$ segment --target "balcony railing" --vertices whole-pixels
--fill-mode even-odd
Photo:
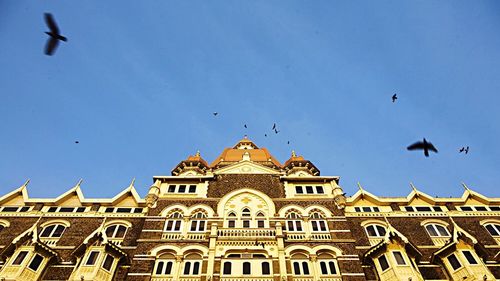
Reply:
[[[291,241],[318,241],[331,240],[331,236],[330,233],[313,233],[309,235],[308,235],[304,233],[296,233],[288,232],[290,233],[286,233],[286,240]]]
[[[450,237],[431,237],[431,238],[433,242],[436,246],[442,246],[446,244],[450,239]]]
[[[322,281],[342,281],[342,277],[338,276],[340,277],[321,277],[317,280]]]
[[[314,279],[314,277],[312,276],[304,276],[302,277],[293,277],[293,281],[313,281]]]
[[[276,231],[273,229],[262,229],[240,228],[232,228],[230,229],[219,229],[218,232],[218,237],[221,238],[228,238],[235,239],[240,238],[244,239],[254,237],[265,237],[274,238],[276,235]]]
[[[57,243],[60,239],[60,237],[55,237],[57,238],[41,238],[39,239],[47,245],[50,246],[56,246]]]
[[[203,232],[192,233],[188,233],[185,235],[181,234],[183,233],[167,232],[163,232],[162,235],[161,239],[164,240],[206,240],[208,237],[207,233]]]
[[[273,281],[273,277],[222,277],[221,276],[220,281]]]

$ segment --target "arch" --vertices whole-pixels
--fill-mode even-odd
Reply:
[[[248,188],[243,188],[241,189],[235,190],[229,193],[228,193],[222,197],[217,206],[217,214],[220,216],[224,216],[225,212],[225,207],[228,201],[237,196],[246,193],[252,194],[261,200],[266,203],[268,210],[269,216],[273,216],[275,213],[275,207],[274,203],[269,196],[262,192],[254,189]]]
[[[374,219],[369,219],[360,223],[361,226],[364,227],[368,226],[373,224],[382,226],[386,228],[388,227],[387,223],[385,221]]]
[[[174,255],[181,255],[181,250],[179,247],[172,245],[161,245],[152,249],[150,253],[150,256],[156,257],[160,255],[158,254],[170,253]]]
[[[333,253],[335,257],[342,256],[342,251],[338,248],[333,246],[327,245],[319,245],[312,248],[312,250],[316,255],[320,255],[322,253],[328,253],[332,254]]]
[[[129,222],[129,221],[121,219],[116,219],[114,220],[108,221],[104,224],[104,228],[108,228],[106,227],[117,224],[123,225],[127,227],[128,228],[132,227],[132,223]]]
[[[420,225],[423,226],[427,225],[432,223],[441,225],[446,227],[450,226],[448,225],[450,224],[445,221],[437,219],[427,219],[422,221],[421,221]]]
[[[305,210],[305,211],[308,217],[312,212],[316,211],[320,211],[318,212],[322,213],[325,218],[331,218],[332,216],[332,215],[331,211],[324,207],[319,205],[311,205],[313,206],[308,206]]]
[[[300,206],[292,204],[291,205],[287,205],[283,207],[279,210],[279,217],[286,217],[286,216],[289,212],[294,211],[301,215],[303,217],[307,216],[307,212]]]
[[[292,256],[292,253],[302,252],[303,253],[307,253],[305,254],[310,255],[314,254],[314,251],[309,247],[302,245],[293,245],[285,248],[285,254],[289,256]]]
[[[53,219],[55,220],[50,220],[45,222],[41,224],[40,223],[40,227],[45,228],[47,226],[55,224],[59,224],[65,226],[66,228],[71,226],[69,225],[71,225],[69,221],[60,219]]]
[[[204,246],[200,245],[190,245],[180,248],[180,252],[182,255],[191,254],[197,253],[198,254],[202,253],[201,254],[202,258],[204,256],[208,256],[208,248]]]
[[[2,219],[0,219],[0,225],[4,227],[5,229],[5,227],[9,227],[10,226],[10,222],[6,220]]]
[[[490,219],[485,219],[480,221],[479,223],[483,226],[487,224],[499,224],[500,226],[500,220],[496,219],[494,219],[488,218]]]
[[[204,204],[198,204],[191,206],[187,209],[187,213],[185,214],[193,215],[194,213],[195,212],[201,210],[205,211],[207,217],[214,217],[214,213],[213,209],[209,206]]]
[[[222,257],[227,258],[228,258],[229,255],[236,254],[241,254],[246,253],[246,249],[232,249],[225,247],[221,254]],[[252,249],[251,252],[253,254],[262,254],[266,256],[268,258],[272,256],[272,252],[271,252],[266,249],[261,249]]]
[[[160,216],[165,217],[172,211],[175,209],[176,209],[180,210],[183,215],[183,216],[187,216],[189,214],[188,209],[187,207],[181,204],[173,204],[175,205],[171,205],[162,210],[162,211],[160,214]]]

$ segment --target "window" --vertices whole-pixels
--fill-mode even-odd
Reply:
[[[500,224],[496,224],[490,223],[492,224],[486,224],[485,227],[490,234],[492,236],[497,237],[495,236],[500,236]]]
[[[262,262],[262,274],[265,275],[270,275],[270,266],[269,262]]]
[[[328,230],[326,226],[326,223],[323,218],[319,213],[313,213],[310,220],[312,228],[313,231],[317,232],[319,231],[324,232]]]
[[[320,264],[321,275],[335,275],[337,274],[337,270],[336,265],[334,261],[321,261]]]
[[[176,185],[169,185],[168,188],[167,192],[170,193],[174,193],[175,191],[175,189]]]
[[[37,271],[39,268],[44,259],[43,256],[39,255],[40,254],[35,254],[35,255],[28,266],[28,268],[34,271]]]
[[[385,227],[379,225],[375,225],[369,225],[366,227],[366,231],[369,237],[381,237],[385,236],[386,232],[386,231]]]
[[[0,211],[3,212],[26,212],[30,210],[32,208],[27,206],[21,207],[14,207],[6,206],[4,207],[0,207]]]
[[[248,220],[244,220],[243,223],[243,228],[249,228],[250,226],[250,221]]]
[[[316,193],[319,194],[324,194],[324,191],[323,186],[316,186]]]
[[[427,224],[425,227],[427,231],[431,237],[449,237],[450,235],[448,231],[444,226],[437,224]]]
[[[142,213],[143,209],[144,208],[135,208],[131,207],[127,208],[121,207],[113,208],[115,207],[106,207],[104,212],[107,213]]]
[[[396,261],[397,265],[406,265],[406,262],[401,252],[397,251],[395,251],[394,250],[393,255]]]
[[[201,212],[197,212],[192,218],[190,231],[197,232],[201,232],[205,231],[206,220],[206,216],[205,214]]]
[[[91,251],[89,254],[86,262],[85,265],[90,266],[94,265],[95,264],[100,252],[98,251]]]
[[[365,207],[355,207],[355,212],[380,212],[379,207],[363,206]]]
[[[200,263],[199,261],[186,261],[184,267],[184,275],[199,275]]]
[[[223,268],[223,274],[226,275],[231,275],[231,271],[232,267],[231,262],[225,262]]]
[[[384,271],[388,269],[389,267],[389,265],[386,257],[384,256],[386,255],[381,255],[378,259],[378,261],[382,271]]]
[[[85,212],[87,208],[85,207],[49,207],[47,210],[47,212]]]
[[[256,216],[257,220],[257,227],[260,228],[264,228],[265,226],[265,216],[262,212],[258,212]]]
[[[304,275],[308,275],[310,274],[309,270],[308,263],[304,261],[303,263],[302,261],[302,265],[303,273]]]
[[[169,217],[165,225],[165,227],[164,231],[177,232],[181,230],[182,217],[181,213],[177,212],[173,212]]]
[[[107,254],[102,266],[105,270],[110,271],[113,264],[114,260],[113,256],[112,256],[108,254]]]
[[[230,212],[228,215],[228,228],[235,228],[235,226],[236,214],[234,212]]]
[[[119,224],[115,225],[112,225],[107,227],[105,232],[107,237],[110,238],[124,238],[127,228],[126,226]]]
[[[249,228],[250,226],[250,220],[247,220],[252,217],[251,216],[250,210],[248,208],[244,208],[242,211],[241,217],[243,220],[242,224],[243,228]],[[247,218],[245,219],[243,219],[243,218]]]
[[[313,188],[312,186],[306,186],[306,193],[309,194],[313,194],[314,193]]]
[[[28,253],[28,251],[20,251],[16,258],[14,260],[12,264],[13,265],[20,265],[24,260]]]
[[[302,222],[300,217],[295,213],[291,213],[287,215],[287,231],[293,232],[294,231],[301,232],[302,230]]]
[[[404,209],[408,212],[441,212],[443,211],[441,207],[439,206],[405,206]]]
[[[56,238],[61,237],[65,229],[65,226],[63,225],[58,224],[54,224],[52,225],[46,226],[43,230],[40,235],[40,237],[45,238]]]
[[[294,274],[297,275],[301,275],[300,266],[299,262],[294,262],[293,266],[294,268]]]
[[[303,187],[301,186],[295,186],[296,195],[297,194],[303,194]]]
[[[310,275],[309,266],[307,261],[301,261],[303,262],[298,261],[294,261],[293,263],[294,273],[296,275]]]
[[[467,260],[470,265],[477,265],[478,263],[471,251],[462,251],[463,254]]]
[[[246,275],[250,275],[251,273],[251,266],[250,262],[244,262],[243,265],[243,274]]]
[[[155,275],[170,275],[172,274],[172,270],[173,262],[171,261],[158,261],[157,264],[156,268]]]
[[[179,185],[178,192],[181,193],[185,193],[186,189],[186,185]]]
[[[500,211],[500,206],[461,206],[459,207],[461,211]]]
[[[454,271],[455,270],[456,270],[461,267],[461,265],[459,261],[455,255],[456,254],[452,254],[448,256],[447,259]]]
[[[190,185],[189,188],[188,192],[191,193],[195,193],[196,191],[196,185]]]

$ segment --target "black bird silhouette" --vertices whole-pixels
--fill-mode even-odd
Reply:
[[[277,135],[279,132],[281,132],[276,129],[274,129],[274,131]]]
[[[218,115],[218,112],[213,112],[213,115],[216,116]]]
[[[267,137],[267,134],[266,134],[263,136]]]
[[[79,141],[75,141],[75,144],[79,144]]]
[[[394,94],[392,97],[392,102],[394,103],[398,98],[397,99],[397,94]]]
[[[274,123],[272,129],[273,130],[277,129],[276,128],[276,123]]]
[[[247,128],[247,126],[248,125],[244,124],[244,128]]]
[[[290,141],[287,141],[287,144],[290,144]]]
[[[427,141],[424,137],[422,142],[417,142],[407,147],[407,150],[424,150],[424,155],[427,157],[429,157],[429,150],[434,152],[437,153],[438,153],[438,151],[434,146],[432,143],[428,142]]]
[[[469,146],[465,147],[462,147],[459,151],[459,153],[465,152],[465,154],[468,154],[469,148]]]
[[[50,30],[50,32],[45,32],[46,34],[50,36],[50,37],[47,41],[45,48],[45,54],[50,56],[53,55],[58,46],[60,40],[61,41],[67,42],[67,38],[61,35],[58,27],[51,13],[45,13],[44,15],[45,21]]]

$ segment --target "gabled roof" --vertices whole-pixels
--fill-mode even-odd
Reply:
[[[16,197],[21,196],[24,202],[28,201],[29,199],[28,193],[27,190],[27,185],[29,184],[30,180],[28,179],[23,185],[16,189],[0,197],[0,204],[4,204],[4,203],[9,201]]]

